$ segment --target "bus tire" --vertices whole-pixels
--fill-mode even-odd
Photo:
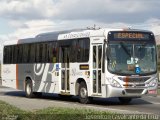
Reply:
[[[132,98],[126,97],[119,97],[119,101],[123,104],[129,104],[132,100]]]
[[[27,80],[25,83],[25,89],[26,97],[29,98],[33,98],[34,97],[32,84],[31,80]]]
[[[79,99],[80,103],[85,104],[90,103],[92,98],[90,97],[88,97],[88,93],[86,84],[84,83],[86,82],[81,82],[79,88]]]

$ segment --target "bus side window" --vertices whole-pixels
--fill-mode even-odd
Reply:
[[[83,61],[85,62],[88,62],[89,60],[89,52],[90,44],[89,39],[85,39],[84,42],[84,48],[83,49],[85,50],[83,51],[84,53],[83,59],[84,57]]]
[[[4,51],[3,55],[4,53],[3,57],[4,55],[3,62],[5,64],[7,64],[8,60],[8,50],[6,46],[4,47]]]
[[[46,54],[47,54],[46,61],[48,63],[50,63],[50,43],[47,43],[47,47]]]
[[[46,60],[50,63],[54,63],[57,62],[57,50],[56,43],[54,42],[52,42],[48,44],[48,46],[47,50],[48,48],[47,52],[48,56],[47,54],[48,58],[47,56],[48,60]]]
[[[77,59],[78,62],[88,62],[89,58],[89,48],[90,44],[89,43],[89,39],[79,39],[77,44],[78,48]]]
[[[53,42],[50,44],[50,63],[52,63],[53,54],[53,50],[52,50],[54,45]]]
[[[56,56],[56,62],[59,62],[59,49],[58,44],[57,42],[55,47],[56,49],[56,53],[55,58]]]
[[[47,44],[43,43],[41,43],[41,48],[40,46],[41,52],[41,61],[42,63],[46,63],[47,53],[46,55],[47,48]]]
[[[9,47],[7,45],[5,48],[5,63],[8,64],[9,62]]]
[[[54,45],[52,49],[52,55],[53,53],[52,62],[55,63],[56,63],[57,59],[56,60],[57,55],[56,57],[57,52],[56,45]]]
[[[39,47],[39,43],[37,43],[36,46],[36,51],[35,49],[36,55],[36,63],[39,63],[39,52],[40,54]]]
[[[17,48],[17,63],[20,63],[20,45],[18,45]]]
[[[16,45],[12,46],[14,47],[14,54],[13,63],[16,64],[17,62],[17,49]]]
[[[77,48],[77,40],[75,39],[74,41],[73,39],[71,44],[70,51],[70,62],[77,62],[77,51],[78,53]]]
[[[39,63],[42,63],[43,61],[43,43],[40,43],[39,46]]]
[[[14,45],[12,45],[11,48],[11,59],[10,63],[13,64],[14,60]]]
[[[36,62],[35,59],[35,44],[31,44],[30,49],[30,61],[28,62],[32,63]]]
[[[23,60],[22,58],[22,63],[27,63],[27,58],[28,54],[27,49],[27,44],[22,46],[23,48],[23,52],[22,56]]]
[[[77,43],[77,62],[80,62],[81,60],[81,51],[80,40],[78,40]]]
[[[8,63],[11,63],[12,59],[12,48],[13,47],[9,46],[9,56]]]

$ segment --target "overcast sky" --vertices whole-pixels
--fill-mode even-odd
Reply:
[[[0,42],[7,40],[10,40],[22,38],[31,37],[42,32],[62,30],[66,29],[79,28],[84,28],[92,26],[95,24],[100,27],[111,27],[118,28],[122,27],[123,28],[128,27],[152,30],[155,34],[160,34],[160,0],[0,0]]]

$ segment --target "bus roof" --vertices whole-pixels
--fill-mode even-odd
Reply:
[[[63,31],[51,32],[43,33],[39,34],[33,38],[29,38],[16,40],[5,41],[4,44],[4,45],[21,44],[25,43],[42,42],[50,41],[63,40],[79,38],[94,37],[98,36],[99,38],[100,36],[107,37],[109,31],[135,31],[139,32],[137,31],[146,32],[151,32],[151,31],[136,29],[113,29],[105,28],[103,29],[76,29]]]

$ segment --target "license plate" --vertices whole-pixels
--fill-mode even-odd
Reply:
[[[148,90],[148,93],[151,94],[157,94],[157,90]]]

